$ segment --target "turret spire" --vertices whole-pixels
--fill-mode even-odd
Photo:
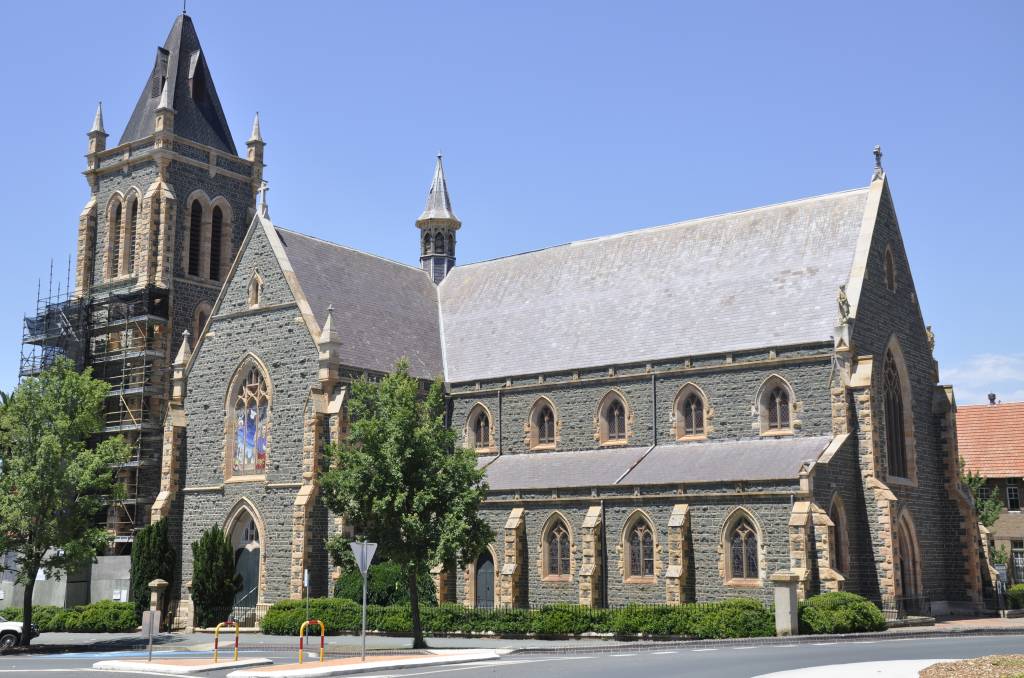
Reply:
[[[249,143],[254,142],[262,142],[263,140],[261,133],[260,126],[259,112],[257,111],[254,118],[252,127],[252,131],[249,139],[248,140]]]
[[[98,102],[98,103],[93,123],[91,129],[89,130],[89,134],[101,134],[106,135],[103,122],[102,101]]]
[[[442,160],[442,155],[438,152],[432,181],[424,210],[417,220],[416,225],[421,231],[421,266],[431,277],[438,284],[455,265],[455,232],[461,227],[461,223],[452,210]]]
[[[99,101],[92,126],[87,134],[88,138],[88,153],[92,155],[106,150],[106,142],[108,135],[104,128],[102,110],[102,102]]]

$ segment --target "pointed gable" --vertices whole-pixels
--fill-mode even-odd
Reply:
[[[191,18],[184,14],[177,17],[163,47],[158,48],[155,63],[119,143],[123,144],[150,136],[154,132],[156,112],[160,105],[161,95],[165,87],[167,99],[175,113],[174,132],[181,137],[237,155],[236,149],[219,100],[207,63]]]

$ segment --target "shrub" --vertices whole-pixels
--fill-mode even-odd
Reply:
[[[884,615],[874,604],[859,595],[843,592],[832,592],[811,597],[800,604],[800,632],[817,634],[850,633],[885,630],[886,626]]]
[[[329,598],[317,598],[309,600],[309,618],[318,619],[324,623],[326,634],[335,635],[345,633],[357,633],[361,627],[361,605],[347,599]],[[303,622],[307,620],[306,611],[306,600],[286,600],[275,604],[268,610],[261,625],[263,633],[275,635],[297,635]],[[369,624],[369,611],[368,614],[368,627],[373,628]]]
[[[367,604],[372,605],[391,605],[409,603],[408,583],[399,564],[389,561],[369,566],[367,584]],[[338,580],[335,586],[335,596],[362,603],[362,575],[355,567],[346,571]],[[418,578],[419,598],[422,605],[433,605],[436,601],[433,581],[427,572],[421,572]]]
[[[57,631],[98,633],[111,632],[132,632],[138,627],[133,604],[105,600],[88,605],[67,609],[54,606],[33,606],[33,621],[41,632],[59,632]],[[0,611],[0,615],[11,621],[22,621],[21,610],[17,608],[7,608]]]
[[[1015,584],[1009,588],[1007,592],[1008,597],[1013,608],[1020,608],[1024,607],[1024,584]]]
[[[593,625],[592,614],[593,610],[582,606],[574,605],[551,605],[546,606],[535,612],[532,627],[533,632],[539,635],[570,635],[583,633],[592,630]]]
[[[666,606],[632,605],[613,611],[611,628],[617,635],[633,635],[637,634],[660,635],[670,635],[675,633],[676,619],[680,607]]]
[[[192,581],[192,599],[195,606],[196,625],[200,627],[209,627],[227,619],[232,609],[235,595],[241,588],[241,577],[235,574],[235,562],[233,550],[229,540],[221,528],[214,526],[204,532],[196,543],[192,543],[194,569]]]
[[[686,615],[681,625],[685,629],[682,634],[702,639],[755,637],[771,636],[775,634],[774,620],[771,613],[760,601],[749,598],[734,598],[722,602],[705,605],[698,605]]]
[[[131,561],[130,589],[136,612],[137,619],[141,619],[143,610],[149,609],[150,597],[149,582],[158,579],[163,579],[171,584],[173,579],[176,554],[169,541],[167,521],[162,519],[141,529],[136,535],[132,544]],[[162,599],[163,618],[166,619],[170,596],[165,594]]]

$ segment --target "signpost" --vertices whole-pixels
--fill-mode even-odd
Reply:
[[[143,611],[142,620],[142,635],[148,638],[148,662],[152,662],[152,656],[153,636],[159,633],[161,612],[158,610]]]
[[[367,580],[368,568],[373,558],[377,545],[376,543],[352,541],[350,545],[362,576],[362,619],[361,632],[362,652],[361,656],[363,661],[365,661],[365,648],[367,601]]]

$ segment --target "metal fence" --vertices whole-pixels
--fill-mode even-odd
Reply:
[[[907,619],[909,617],[924,617],[931,616],[931,605],[929,597],[919,596],[905,596],[901,597],[889,596],[883,596],[879,606],[888,622]]]

